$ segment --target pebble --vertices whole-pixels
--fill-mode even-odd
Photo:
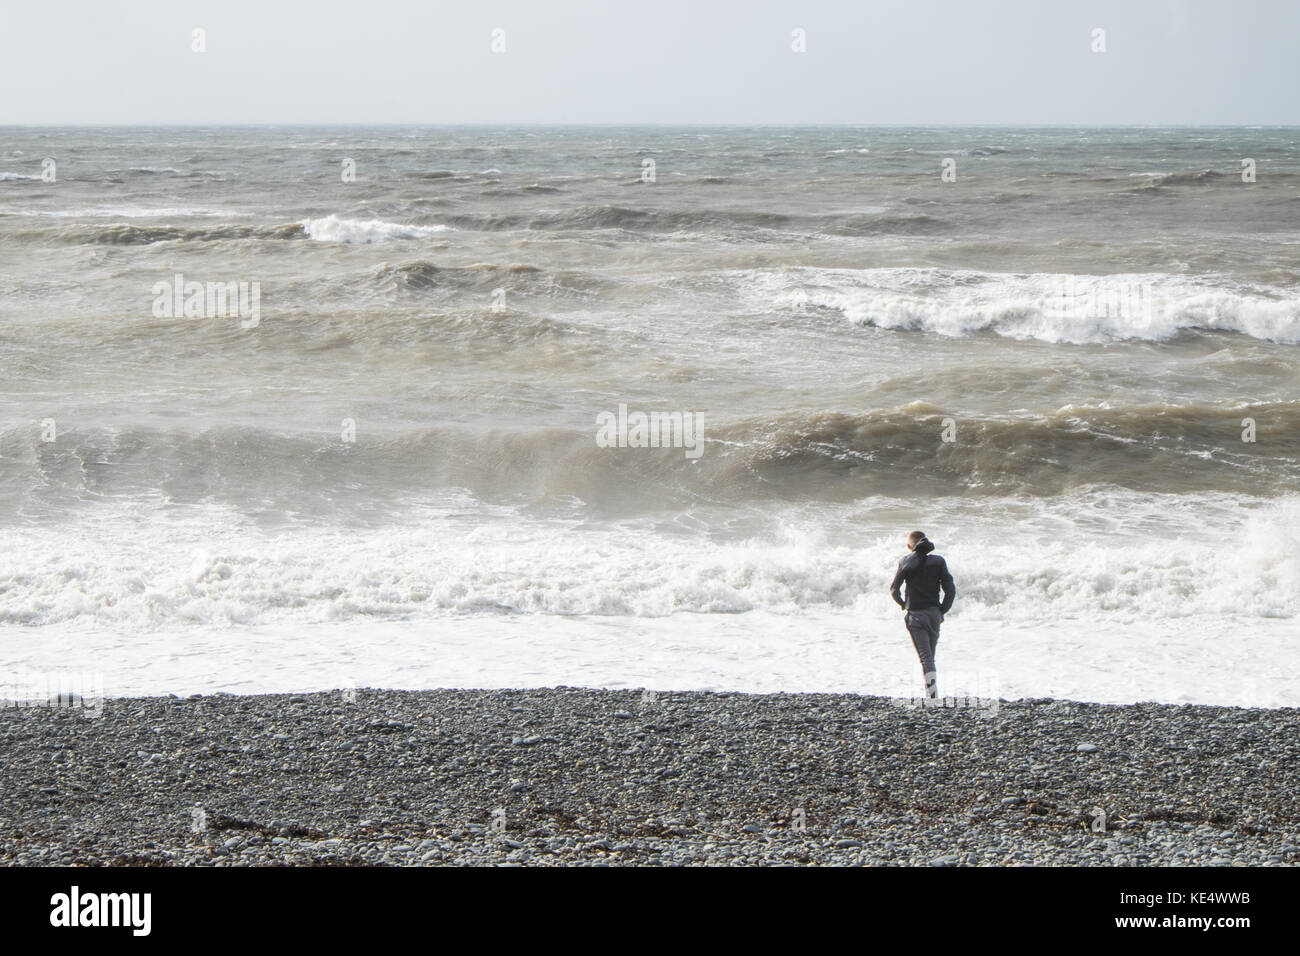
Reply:
[[[557,688],[495,691],[370,691],[343,707],[337,693],[117,701],[72,746],[58,710],[35,708],[0,719],[0,790],[15,797],[0,804],[0,863],[12,865],[101,864],[118,859],[172,865],[375,864],[416,865],[918,865],[1143,866],[1300,864],[1300,717],[1294,710],[1004,701],[995,719],[961,709],[917,713],[905,723],[892,700],[848,695],[679,693],[660,695],[649,712],[637,692]],[[1044,760],[1043,754],[1100,752],[1079,734],[1106,741],[1107,761]],[[188,807],[207,809],[208,830],[191,832]],[[1084,829],[1096,807],[1106,810],[1107,834]],[[931,726],[943,748],[918,744],[917,731]],[[610,724],[636,715],[646,722],[616,733]],[[805,808],[800,828],[793,825],[793,808]]]

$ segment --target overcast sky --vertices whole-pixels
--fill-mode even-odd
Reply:
[[[315,2],[143,0],[10,0],[0,22],[0,124],[449,123],[1022,124],[1300,124],[1300,3],[1295,0],[797,0],[518,0],[319,0]],[[207,52],[192,52],[192,30],[205,29]],[[806,30],[806,53],[792,52],[792,30]],[[1092,52],[1094,28],[1105,29],[1105,53]],[[493,30],[504,30],[505,53],[492,53]]]

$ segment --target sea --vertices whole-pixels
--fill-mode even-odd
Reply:
[[[366,688],[593,686],[663,691],[848,692],[908,699],[922,691],[920,667],[888,588],[909,531],[924,530],[952,569],[958,593],[937,648],[940,692],[959,703],[1022,698],[1300,707],[1300,128],[406,127],[28,127],[0,126],[0,690],[76,680],[109,696]]]

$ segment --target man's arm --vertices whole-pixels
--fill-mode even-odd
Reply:
[[[940,608],[941,613],[945,615],[950,611],[955,599],[956,591],[953,579],[945,561],[940,566],[940,583],[943,594],[943,599]]]
[[[904,566],[906,559],[899,561],[899,565],[890,587],[890,593],[894,601],[901,607],[905,608],[906,604],[900,593],[901,584],[903,583],[905,574]]]

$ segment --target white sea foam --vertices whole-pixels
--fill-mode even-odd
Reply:
[[[452,228],[442,224],[429,226],[408,225],[377,220],[360,220],[342,219],[333,214],[323,218],[307,219],[301,225],[311,239],[318,241],[366,244],[399,239],[415,239],[448,231]]]
[[[783,310],[817,307],[837,310],[853,323],[891,329],[910,329],[952,336],[988,331],[1011,338],[1073,344],[1099,343],[1120,340],[1166,341],[1186,330],[1234,332],[1281,344],[1300,344],[1300,297],[1292,292],[1160,274],[1077,276],[1062,274],[1006,274],[916,268],[850,269],[803,268],[778,272],[746,271],[737,275],[738,285],[758,308],[771,308],[773,301]]]
[[[302,528],[272,536],[249,526],[232,532],[229,514],[203,512],[135,523],[116,522],[112,539],[85,529],[13,530],[0,533],[0,625],[44,625],[77,622],[148,629],[186,625],[250,625],[509,614],[657,618],[677,613],[730,614],[757,611],[794,616],[825,610],[879,617],[893,612],[886,590],[899,550],[896,540],[845,546],[832,529],[847,517],[800,520],[782,537],[720,543],[704,538],[665,539],[656,532],[625,527],[574,531],[566,525],[511,516],[463,524],[446,518],[417,526],[364,531]],[[1073,619],[1133,623],[1191,617],[1291,618],[1300,613],[1300,503],[1288,498],[1228,526],[1136,538],[1090,528],[1047,534],[1012,516],[939,542],[958,580],[960,617],[984,621],[1049,622]],[[1169,505],[1183,517],[1186,504]]]
[[[506,616],[417,621],[369,620],[237,629],[197,626],[146,632],[66,626],[10,630],[0,651],[0,675],[71,674],[88,676],[109,697],[226,692],[249,694],[367,688],[502,688],[572,686],[770,693],[833,692],[912,698],[921,690],[917,660],[898,613],[883,620],[825,611],[794,618],[759,612],[721,616],[684,613],[653,619]],[[945,623],[938,656],[941,694],[975,699],[982,713],[995,714],[991,699],[1049,698],[1117,703],[1145,701],[1255,707],[1300,707],[1300,680],[1294,667],[1269,666],[1295,653],[1291,621],[1151,621],[1140,629],[1112,622],[992,623],[952,618]],[[1252,655],[1233,654],[1241,628],[1250,627]]]
[[[226,511],[202,509],[153,521],[102,515],[87,527],[0,533],[0,673],[67,672],[95,674],[108,694],[260,693],[354,687],[506,687],[567,685],[764,692],[843,692],[912,696],[920,683],[915,656],[886,586],[900,547],[895,540],[836,545],[844,515],[819,534],[798,514],[784,537],[723,545],[620,528],[578,530],[499,514],[424,516],[408,525],[361,532],[306,528],[280,534],[260,533]],[[984,698],[1053,697],[1120,703],[1138,701],[1274,707],[1300,705],[1300,669],[1296,669],[1295,617],[1300,611],[1300,499],[1250,503],[1218,510],[1208,530],[1186,524],[1194,501],[1166,499],[1176,515],[1162,535],[1152,499],[1111,500],[1115,527],[1101,534],[1095,525],[1108,511],[1102,496],[1078,513],[1074,529],[1051,509],[1039,518],[935,534],[958,582],[958,606],[945,622],[940,650],[941,691]],[[1240,654],[1243,629],[1252,635],[1251,654]]]

